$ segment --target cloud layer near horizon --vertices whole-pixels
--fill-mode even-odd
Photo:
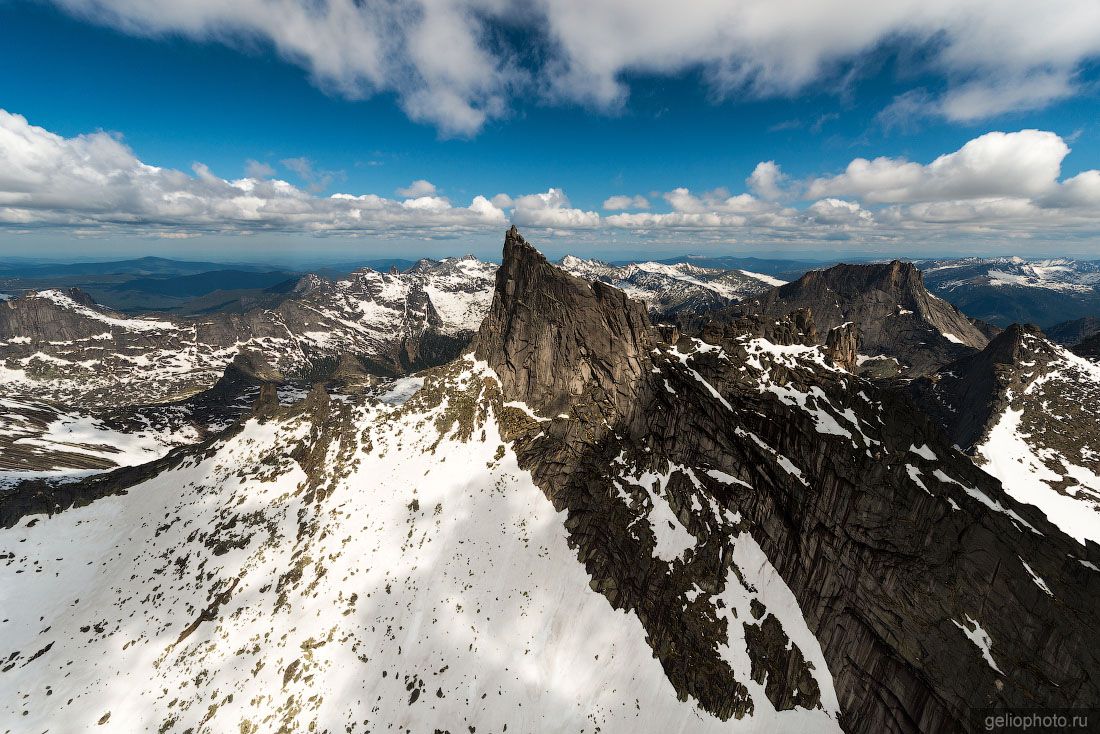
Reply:
[[[424,178],[398,190],[399,198],[345,193],[322,196],[274,177],[273,168],[249,162],[245,179],[225,180],[198,162],[187,172],[147,165],[115,135],[99,132],[67,138],[30,124],[24,117],[0,110],[0,223],[10,230],[46,228],[107,231],[178,238],[204,233],[299,232],[330,235],[440,237],[496,230],[511,222],[524,227],[581,234],[617,231],[657,241],[690,235],[693,240],[800,242],[847,240],[884,244],[963,236],[995,238],[1096,236],[1100,229],[1100,171],[1093,169],[1062,179],[1060,166],[1070,149],[1064,139],[1049,131],[988,132],[926,164],[899,158],[853,159],[842,172],[792,182],[775,161],[760,162],[745,180],[746,192],[734,193],[722,188],[698,193],[682,186],[662,194],[664,211],[653,211],[648,197],[612,192],[602,204],[607,214],[575,207],[560,187],[537,193],[477,195],[466,206],[454,204]]]
[[[338,0],[53,0],[54,4],[76,16],[132,34],[154,36],[171,34],[241,46],[265,44],[308,71],[318,86],[354,98],[392,90],[410,118],[437,126],[444,135],[473,135],[489,120],[506,114],[513,95],[534,93],[546,101],[580,102],[609,110],[621,105],[630,92],[625,80],[630,73],[671,75],[699,68],[716,97],[790,95],[824,79],[837,79],[863,57],[885,47],[899,48],[946,82],[942,95],[901,96],[898,101],[908,112],[970,122],[1010,111],[1038,108],[1076,93],[1081,65],[1100,56],[1100,3],[1090,0],[898,0],[876,3],[853,0],[697,0],[687,3],[662,0]]]

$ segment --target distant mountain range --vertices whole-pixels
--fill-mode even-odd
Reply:
[[[729,270],[739,270],[768,275],[786,281],[793,281],[809,270],[822,269],[841,262],[858,262],[868,258],[815,260],[764,258],[744,256],[683,255],[656,261],[663,264],[680,264],[684,263],[706,268]],[[619,262],[618,264],[629,264],[629,262]]]
[[[254,264],[231,264],[148,257],[130,260],[63,264],[23,263],[0,265],[0,293],[9,297],[25,290],[79,287],[104,306],[126,313],[160,312],[189,316],[220,311],[242,312],[256,306],[277,303],[279,296],[306,272]],[[929,291],[958,307],[965,315],[1002,328],[1012,323],[1031,323],[1048,330],[1064,322],[1100,317],[1100,262],[1065,259],[1030,259],[1004,257],[915,260]],[[679,280],[679,288],[690,290],[689,279],[712,284],[693,294],[711,300],[712,304],[750,294],[752,281],[769,285],[796,280],[806,272],[829,267],[840,262],[728,256],[685,255],[656,261],[600,261],[569,256],[561,261],[570,273],[595,275],[626,288],[644,278],[652,282],[632,292],[636,295],[654,293]],[[395,257],[324,266],[311,272],[336,280],[359,268],[406,271],[416,262]],[[692,295],[668,292],[652,303],[665,298],[669,307],[677,298],[690,299]],[[720,283],[723,278],[732,285],[723,293]]]
[[[153,256],[123,260],[62,263],[8,263],[0,262],[0,278],[32,278],[104,275],[158,276],[179,276],[227,269],[244,270],[260,272],[273,269],[260,265],[178,260]]]
[[[155,257],[146,257],[132,260],[62,264],[40,264],[0,265],[0,292],[10,297],[28,290],[80,288],[101,305],[123,313],[138,314],[150,312],[181,315],[198,315],[223,311],[240,313],[251,308],[275,305],[304,273],[254,264],[232,264],[177,260]],[[365,267],[381,271],[406,270],[414,265],[415,261],[388,258],[361,262],[356,264],[327,266],[314,271],[320,276],[338,279],[359,268]]]
[[[229,270],[255,272],[305,272],[260,263],[192,261],[152,256],[121,260],[72,262],[44,262],[27,259],[0,261],[0,278],[37,278],[75,276],[114,275],[147,276],[170,276],[193,275],[209,272]],[[346,273],[364,267],[385,270],[395,267],[402,270],[412,266],[415,261],[397,258],[376,258],[329,264],[314,271],[321,272]]]
[[[1046,259],[1028,260],[1013,258],[971,258],[916,261],[916,265],[923,271],[925,282],[930,291],[953,303],[970,316],[1003,327],[1013,323],[1031,323],[1044,328],[1083,317],[1100,315],[1100,262],[1065,259]]]
[[[697,313],[717,310],[748,297],[757,296],[785,282],[771,276],[741,270],[704,267],[694,263],[684,262],[670,263],[648,262],[613,265],[602,261],[566,256],[559,261],[559,266],[565,271],[588,280],[599,280],[614,286],[646,304],[651,311],[666,314],[685,312]]]

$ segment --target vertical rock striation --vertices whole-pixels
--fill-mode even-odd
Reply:
[[[599,281],[586,282],[555,267],[524,240],[513,225],[505,237],[503,264],[497,272],[494,300],[479,332],[474,351],[477,358],[489,362],[499,374],[506,392],[523,396],[522,400],[539,413],[552,416],[567,412],[584,395],[620,412],[628,409],[643,375],[646,356],[656,337],[643,305],[627,298],[622,291]]]

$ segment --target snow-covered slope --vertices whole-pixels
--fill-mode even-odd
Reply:
[[[485,366],[467,360],[434,377],[410,400],[332,402],[318,393],[266,423],[253,419],[213,448],[126,492],[49,518],[35,516],[1,532],[3,604],[0,614],[0,728],[24,731],[434,731],[655,731],[836,730],[836,699],[826,667],[791,594],[750,535],[736,540],[733,572],[713,590],[692,595],[728,626],[730,639],[719,647],[757,702],[751,722],[717,718],[676,695],[634,614],[616,611],[596,592],[569,545],[563,521],[500,436],[500,386]],[[815,666],[823,706],[776,712],[752,674],[741,623],[760,602],[774,612]],[[640,477],[655,497],[651,531],[664,535],[677,520],[660,515],[660,485]]]
[[[688,263],[669,264],[654,262],[646,262],[617,266],[597,260],[584,259],[567,254],[558,264],[565,271],[588,280],[600,280],[621,289],[631,297],[641,301],[653,312],[671,314],[681,312],[703,312],[716,309],[748,297],[757,296],[784,282],[771,277],[743,271],[706,268]]]
[[[162,457],[174,448],[199,442],[226,429],[251,410],[260,392],[259,387],[246,379],[227,383],[224,377],[215,388],[179,402],[100,409],[61,408],[50,402],[25,399],[0,398],[0,496],[24,480],[44,480],[50,484],[72,482],[124,466],[138,466]],[[291,404],[306,394],[302,386],[288,383],[276,386],[274,397],[282,404]]]
[[[1030,353],[1018,363],[1019,386],[1005,393],[1006,404],[975,451],[986,471],[1001,480],[1008,492],[1018,500],[1037,506],[1066,533],[1082,542],[1087,539],[1100,543],[1100,414],[1100,364],[1085,359],[1032,333],[1022,336]]]
[[[121,466],[130,466],[147,462],[165,455],[173,446],[194,442],[199,436],[193,427],[182,422],[177,422],[176,430],[164,430],[147,423],[125,431],[89,414],[60,410],[49,403],[0,398],[0,494],[5,487],[23,479],[38,478],[76,478]]]
[[[420,260],[405,275],[406,279],[418,284],[425,290],[443,323],[443,328],[450,331],[476,331],[489,308],[497,265],[468,255],[461,258],[447,258],[440,261]]]
[[[940,373],[912,385],[919,403],[939,420],[959,445],[973,454],[979,466],[1000,480],[1014,499],[1039,507],[1062,530],[1082,543],[1087,539],[1100,542],[1100,418],[1095,407],[1100,403],[1100,364],[1081,357],[1045,338],[1036,328],[1014,325],[994,339],[984,351],[946,366]]]

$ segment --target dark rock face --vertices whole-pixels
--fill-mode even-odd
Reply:
[[[993,424],[1009,406],[1025,412],[1025,432],[1039,445],[1048,445],[1057,438],[1080,434],[1083,441],[1070,452],[1075,454],[1100,440],[1100,424],[1093,408],[1094,400],[1098,397],[1096,379],[1069,360],[1067,352],[1046,339],[1037,326],[1014,324],[993,340],[983,351],[951,363],[939,373],[915,381],[909,386],[918,404],[943,426],[949,437],[965,450],[970,450],[987,436]]]
[[[816,324],[811,310],[807,308],[799,308],[776,320],[766,319],[762,325],[762,329],[753,329],[752,334],[757,335],[763,335],[764,338],[777,344],[788,345],[802,345],[811,346],[818,343],[819,338]]]
[[[233,360],[226,368],[223,375],[213,387],[182,402],[186,406],[199,415],[207,415],[219,413],[219,407],[230,405],[244,396],[252,397],[258,393],[261,403],[278,406],[277,387],[286,382],[286,377],[269,363],[260,352],[249,350],[244,350],[236,355]]]
[[[825,354],[838,366],[850,372],[855,372],[858,363],[859,349],[859,339],[858,332],[853,323],[849,322],[828,331],[824,348]]]
[[[829,366],[819,349],[780,347],[737,331],[734,319],[704,330],[710,343],[653,328],[636,303],[555,270],[513,230],[508,236],[492,309],[477,338],[475,354],[500,374],[505,401],[520,400],[548,419],[534,420],[515,410],[506,430],[522,463],[559,511],[567,511],[568,534],[596,589],[615,607],[634,611],[675,689],[721,717],[740,717],[760,706],[717,652],[728,630],[701,607],[683,601],[695,590],[717,594],[748,570],[737,549],[750,534],[795,596],[809,629],[816,635],[835,684],[844,728],[860,732],[970,731],[978,727],[971,710],[978,707],[1065,707],[1093,705],[1100,695],[1099,574],[1084,563],[1100,564],[1100,547],[1077,545],[1032,508],[1012,501],[995,481],[962,456],[908,398]],[[743,623],[755,681],[768,680],[767,698],[777,708],[821,705],[807,679],[806,654],[772,623],[764,604],[755,603]],[[695,542],[672,560],[659,552],[656,536],[638,525],[639,508],[652,508],[636,477],[667,475],[663,496]],[[944,327],[963,331],[963,320],[949,307],[894,300],[899,292],[913,294],[916,272],[897,263],[857,282],[846,303],[871,289],[880,308],[922,307]],[[768,306],[787,315],[810,280]],[[852,334],[842,329],[832,341],[840,362],[850,353]],[[828,329],[840,326],[838,308],[824,316]],[[882,344],[882,326],[859,332]],[[789,338],[807,334],[803,328],[782,327]],[[988,639],[985,653],[973,639]]]
[[[87,339],[104,332],[103,323],[85,313],[67,311],[57,308],[55,301],[45,298],[35,298],[33,291],[28,296],[0,302],[0,340],[7,341],[12,339],[27,340],[34,342],[54,342]],[[107,311],[98,309],[85,292],[74,288],[63,292],[64,296],[88,311],[110,315]]]
[[[506,235],[503,266],[498,270],[494,301],[477,337],[474,352],[477,358],[489,362],[498,372],[507,393],[524,395],[523,400],[540,414],[555,415],[569,410],[582,396],[589,397],[594,390],[600,402],[616,409],[626,408],[643,373],[643,362],[653,342],[653,330],[642,305],[627,298],[623,292],[596,280],[589,283],[558,270],[524,240],[514,226]]]
[[[826,334],[832,329],[848,322],[855,323],[862,350],[870,356],[884,355],[900,360],[912,374],[923,374],[973,350],[983,348],[989,338],[955,307],[931,295],[925,290],[920,273],[912,264],[894,261],[888,264],[838,265],[826,270],[808,272],[797,281],[775,289],[759,300],[757,308],[765,317],[778,318],[798,308],[811,309],[819,332]]]
[[[1013,324],[995,339],[981,352],[966,356],[949,365],[940,373],[914,381],[909,387],[916,402],[940,424],[954,443],[965,450],[970,450],[985,437],[995,421],[1009,403],[1010,391],[1020,395],[1030,382],[1017,367],[1031,351],[1025,344],[1026,335],[1043,338],[1038,327]]]
[[[1060,505],[1078,506],[1079,519],[1064,526],[1078,537],[1087,532],[1088,519],[1100,512],[1100,419],[1095,408],[1100,400],[1100,369],[1047,339],[1036,326],[1011,325],[981,352],[949,364],[938,372],[913,382],[907,387],[916,401],[945,431],[954,442],[1000,479],[1009,491],[1048,510]],[[1066,523],[1066,513],[1054,511],[1059,522]]]
[[[1084,339],[1073,347],[1073,351],[1077,354],[1084,357],[1094,359],[1100,359],[1100,334],[1095,334],[1092,336]]]

